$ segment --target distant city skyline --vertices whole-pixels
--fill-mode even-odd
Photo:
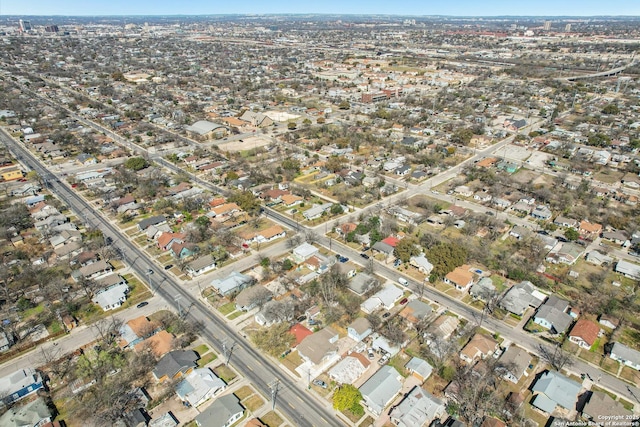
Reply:
[[[376,14],[424,16],[433,15],[468,16],[594,16],[602,15],[619,16],[640,16],[640,1],[636,0],[581,0],[541,0],[534,2],[516,2],[512,0],[456,0],[447,2],[428,0],[402,0],[398,1],[378,0],[326,0],[322,2],[306,2],[287,0],[228,2],[205,0],[189,0],[180,2],[163,0],[116,0],[106,1],[84,0],[0,0],[0,15],[58,15],[81,16],[114,15],[198,15],[221,14],[279,14],[283,13],[352,14]]]

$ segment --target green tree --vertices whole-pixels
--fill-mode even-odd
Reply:
[[[141,157],[134,157],[127,159],[124,163],[124,167],[131,170],[136,171],[146,168],[149,164],[146,159],[145,159]]]
[[[429,260],[434,266],[433,273],[436,277],[443,277],[448,273],[452,271],[457,267],[462,265],[466,262],[467,256],[467,252],[466,248],[456,243],[439,243],[429,248],[426,255]]]
[[[579,237],[579,232],[573,228],[567,228],[564,233],[564,236],[567,240],[572,241],[576,241]]]
[[[333,204],[330,209],[331,214],[336,215],[342,214],[343,212],[343,207],[339,204],[335,203],[337,204]]]
[[[611,115],[616,115],[620,113],[619,107],[617,105],[613,104],[608,104],[602,109],[602,113],[604,114]]]
[[[362,399],[362,395],[359,389],[350,384],[345,384],[335,391],[333,397],[333,406],[336,410],[341,411],[349,410],[355,415],[364,415],[364,408],[359,403]]]
[[[289,332],[290,326],[288,322],[281,322],[267,328],[263,328],[256,331],[250,336],[256,346],[262,350],[275,357],[279,356],[289,349],[295,340],[295,338],[293,334]]]
[[[473,137],[473,130],[470,128],[459,128],[454,131],[451,137],[451,142],[459,144],[468,145]]]
[[[328,170],[332,172],[336,172],[342,169],[343,169],[344,165],[343,160],[341,157],[337,156],[332,156],[327,159],[325,166]]]
[[[228,198],[228,201],[235,203],[242,209],[249,214],[254,215],[258,213],[260,209],[260,201],[256,197],[251,191],[237,191]]]
[[[408,262],[412,256],[416,256],[420,254],[420,249],[413,238],[407,237],[398,242],[394,250],[394,255],[398,258],[403,262]]]
[[[339,106],[338,106],[340,110],[349,110],[350,108],[350,103],[346,100],[344,100],[340,102]]]
[[[289,121],[287,126],[289,130],[295,130],[297,127],[296,123],[292,121],[290,123]]]

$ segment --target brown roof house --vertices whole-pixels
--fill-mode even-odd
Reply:
[[[304,361],[309,363],[316,367],[320,368],[332,362],[337,356],[337,352],[338,348],[336,344],[338,337],[338,333],[330,327],[325,328],[303,339],[297,348],[299,354]]]
[[[570,341],[577,344],[581,347],[586,349],[590,349],[596,341],[600,333],[600,327],[594,322],[587,319],[579,319],[572,328],[569,337]]]
[[[467,264],[462,266],[458,267],[446,275],[444,279],[445,283],[451,284],[458,290],[463,292],[468,290],[473,284],[473,274],[469,270],[470,268]]]
[[[464,361],[470,364],[480,359],[484,359],[494,353],[499,347],[498,342],[492,338],[478,333],[476,333],[462,350],[459,357]]]

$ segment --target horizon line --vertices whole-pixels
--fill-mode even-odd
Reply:
[[[82,14],[78,15],[70,14],[48,14],[44,15],[26,14],[0,14],[0,17],[19,17],[23,16],[34,17],[137,17],[195,17],[218,16],[244,16],[248,17],[289,15],[294,16],[359,16],[363,17],[380,16],[389,17],[452,18],[550,18],[578,18],[582,19],[589,18],[640,18],[640,15],[604,15],[600,14],[592,15],[493,15],[447,15],[443,14],[429,15],[396,14],[384,13],[369,13],[365,14],[351,13],[321,12],[267,12],[263,13],[230,13],[214,14],[210,13],[194,14],[98,14],[94,15],[90,14]]]

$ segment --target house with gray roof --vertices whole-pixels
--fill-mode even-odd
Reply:
[[[443,417],[446,413],[446,406],[444,402],[418,386],[414,386],[411,390],[399,404],[392,408],[389,414],[391,420],[393,424],[399,427],[421,427],[425,425],[429,425],[434,421]]]
[[[537,219],[543,220],[547,220],[551,218],[552,217],[552,213],[550,209],[546,206],[542,205],[539,205],[535,207],[535,209],[531,212],[531,216],[532,216]]]
[[[522,316],[528,307],[538,308],[546,298],[546,295],[542,294],[530,281],[523,281],[511,287],[502,298],[498,305],[502,308],[510,312],[519,316]]]
[[[526,371],[531,361],[531,355],[522,348],[512,345],[503,353],[499,360],[501,366],[500,368],[503,378],[516,384],[519,382],[523,375],[527,376]]]
[[[566,301],[561,299],[554,295],[551,295],[543,305],[539,307],[533,319],[535,323],[547,329],[549,329],[552,334],[559,334],[566,331],[573,321],[573,317],[566,313],[569,308],[569,303]]]
[[[424,254],[417,256],[412,256],[409,261],[410,265],[415,267],[422,273],[426,275],[430,275],[434,267],[428,260]]]
[[[184,402],[188,402],[192,407],[196,407],[200,405],[226,389],[226,383],[218,377],[208,368],[195,369],[188,373],[176,388],[176,395]]]
[[[622,274],[626,277],[630,278],[634,280],[640,280],[640,265],[635,264],[624,260],[619,260],[616,264],[615,268],[615,272]]]
[[[417,357],[413,357],[406,363],[405,368],[411,372],[414,377],[418,378],[422,382],[426,381],[430,377],[433,372],[433,367],[426,361]]]
[[[151,226],[156,226],[166,223],[166,217],[162,215],[158,215],[158,216],[149,217],[142,220],[138,223],[138,228],[140,231],[144,231]]]
[[[113,310],[118,308],[125,302],[130,289],[126,283],[124,284],[117,284],[101,291],[95,294],[92,300],[95,304],[97,304],[105,311]]]
[[[332,327],[325,327],[325,328],[306,337],[302,341],[297,347],[298,352],[301,358],[307,362],[309,362],[318,367],[322,365],[327,361],[337,354],[338,347],[336,343],[338,339],[338,334]]]
[[[13,406],[0,416],[0,426],[5,427],[19,427],[32,426],[37,427],[46,425],[51,422],[55,415],[52,410],[43,397],[38,397],[38,398],[24,405],[17,406]]]
[[[588,253],[586,257],[586,261],[597,266],[608,265],[612,264],[613,258],[606,254],[604,254],[596,250],[593,250]]]
[[[333,203],[323,203],[325,204],[315,205],[309,209],[303,212],[303,216],[304,216],[306,220],[313,220],[319,218],[332,207]]]
[[[216,268],[216,261],[212,255],[208,254],[188,263],[185,270],[190,277],[196,277],[200,275],[204,274]]]
[[[380,242],[376,242],[373,246],[372,249],[380,253],[382,253],[388,256],[392,255],[394,252],[394,247],[385,242],[379,241]]]
[[[329,370],[328,374],[331,379],[341,384],[352,384],[358,380],[363,375],[370,363],[370,361],[365,358],[362,353],[352,353],[346,356]]]
[[[240,403],[240,400],[233,394],[228,394],[218,398],[195,418],[196,425],[200,427],[228,427],[232,425],[242,417],[244,413],[244,409]]]
[[[616,341],[612,346],[610,352],[610,358],[619,362],[636,370],[640,370],[640,352],[634,349],[628,347]]]
[[[223,279],[216,279],[212,280],[211,285],[216,291],[219,294],[224,296],[229,295],[235,292],[238,292],[254,284],[256,280],[251,276],[247,275],[234,271]]]
[[[618,401],[613,399],[609,394],[598,391],[591,391],[589,395],[588,400],[582,411],[582,416],[587,419],[596,422],[606,419],[628,419],[634,413],[627,409]],[[622,418],[604,418],[607,417],[614,417],[616,416]]]
[[[496,295],[496,288],[491,278],[489,277],[483,277],[476,283],[472,285],[469,291],[470,295],[475,298],[484,301],[486,301]]]
[[[403,296],[403,291],[394,285],[389,283],[379,291],[361,304],[361,310],[368,314],[382,308],[389,310],[395,305],[395,302]]]
[[[348,336],[357,342],[359,342],[363,340],[372,333],[371,323],[364,317],[357,317],[352,323],[348,325],[347,330]]]
[[[153,372],[155,379],[159,381],[169,380],[186,375],[187,374],[197,367],[197,361],[199,357],[194,350],[174,350],[164,355],[158,362]]]
[[[347,287],[352,291],[358,295],[362,295],[375,286],[377,282],[377,279],[369,274],[361,272],[356,274],[353,279],[348,282]]]
[[[575,410],[577,399],[582,387],[581,384],[568,378],[556,371],[545,371],[537,380],[533,386],[532,390],[534,397],[531,404],[542,411],[550,414],[558,407],[568,410]]]
[[[370,378],[362,385],[359,389],[363,397],[363,402],[368,409],[376,416],[381,415],[387,405],[395,398],[402,388],[402,376],[392,366],[384,365]]]
[[[305,242],[293,249],[292,254],[293,258],[296,263],[301,263],[305,261],[313,256],[317,255],[319,252],[318,248],[309,243]]]

